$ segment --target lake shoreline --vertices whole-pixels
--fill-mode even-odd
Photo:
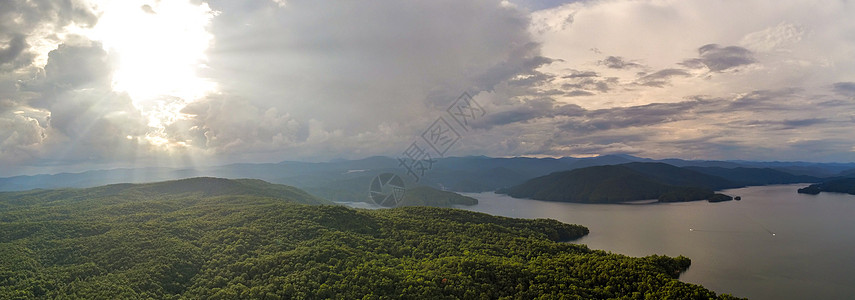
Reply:
[[[727,189],[718,192],[742,196],[743,200],[712,203],[705,201],[631,204],[621,203],[598,204],[557,202],[514,198],[490,192],[462,194],[478,199],[479,205],[454,207],[508,217],[527,218],[548,218],[589,227],[590,234],[571,243],[586,245],[590,248],[633,256],[664,255],[672,256],[683,255],[692,259],[692,266],[679,277],[681,281],[699,284],[718,292],[753,299],[802,299],[806,298],[843,299],[855,293],[855,288],[845,283],[855,281],[855,262],[850,253],[855,246],[855,232],[840,232],[839,228],[855,228],[855,196],[844,194],[803,195],[795,192],[804,184],[786,184]]]

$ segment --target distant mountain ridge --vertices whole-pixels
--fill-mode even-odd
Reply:
[[[683,168],[664,163],[626,163],[618,166],[623,166],[639,172],[656,180],[670,185],[708,188],[713,190],[745,186],[742,183],[725,178],[700,172],[687,168]]]
[[[739,184],[722,178],[662,163],[641,163],[637,162],[617,165],[596,166],[555,173],[532,179],[520,185],[498,191],[513,197],[552,201],[590,203],[612,203],[639,200],[657,199],[661,202],[670,202],[704,200],[718,201],[727,200],[725,195],[715,194],[712,190],[739,186]]]
[[[703,167],[689,166],[684,168],[686,169],[710,175],[721,177],[740,184],[744,186],[767,185],[772,184],[785,184],[800,183],[817,182],[822,181],[822,178],[806,175],[796,175],[770,168],[751,168],[741,167],[733,168],[711,167]]]
[[[49,202],[53,199],[64,199],[68,201],[96,201],[107,198],[119,198],[123,201],[131,201],[161,197],[199,197],[206,198],[228,196],[247,196],[273,198],[303,204],[335,204],[327,200],[317,197],[295,187],[269,183],[261,180],[253,179],[229,179],[205,177],[197,177],[185,179],[141,184],[123,183],[89,188],[75,189],[34,190],[19,192],[4,192],[0,194],[11,203],[24,203],[36,200]]]
[[[79,173],[65,173],[50,175],[20,176],[0,178],[0,191],[19,191],[40,188],[83,188],[124,182],[141,183],[204,176],[223,178],[254,178],[273,183],[297,187],[317,196],[334,201],[354,201],[369,202],[367,190],[372,179],[382,173],[395,173],[403,177],[407,187],[427,186],[440,190],[459,192],[486,192],[518,185],[530,179],[556,172],[573,170],[592,166],[611,165],[636,162],[662,162],[679,167],[692,167],[694,171],[717,176],[746,185],[769,184],[797,182],[818,182],[825,179],[811,174],[837,175],[843,172],[855,170],[855,163],[845,164],[727,161],[716,161],[672,159],[656,160],[625,155],[606,155],[590,158],[536,158],[524,157],[496,158],[477,156],[437,158],[431,169],[421,176],[418,182],[410,176],[396,158],[377,156],[354,160],[338,160],[330,162],[307,162],[285,161],[277,163],[247,163],[189,169],[155,168],[96,170]],[[753,180],[753,172],[760,172],[762,180]],[[749,169],[768,169],[763,172]]]

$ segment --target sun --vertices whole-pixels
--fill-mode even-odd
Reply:
[[[96,3],[102,14],[96,26],[87,34],[89,38],[101,42],[104,48],[116,57],[112,86],[115,91],[128,93],[135,105],[149,120],[149,126],[154,127],[154,132],[162,132],[162,127],[181,117],[180,110],[188,104],[216,91],[217,87],[214,82],[198,75],[200,70],[206,68],[206,52],[214,38],[207,28],[216,13],[206,3],[194,4],[188,1],[116,1],[106,0]],[[165,140],[161,138],[148,140],[159,143]]]

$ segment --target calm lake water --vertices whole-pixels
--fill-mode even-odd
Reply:
[[[588,245],[591,249],[599,249],[634,256],[661,254],[672,256],[683,255],[692,259],[692,266],[680,277],[682,281],[699,284],[715,291],[753,299],[855,299],[855,195],[825,193],[814,195],[797,194],[796,189],[806,184],[751,187],[722,191],[727,195],[741,196],[743,200],[718,203],[698,202],[657,204],[577,204],[518,199],[492,193],[469,193],[465,195],[479,199],[479,205],[460,208],[497,215],[521,218],[551,218],[567,223],[584,225],[590,229],[589,235],[575,242]]]

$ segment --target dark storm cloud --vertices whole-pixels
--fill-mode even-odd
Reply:
[[[785,89],[769,90],[761,90],[753,91],[735,98],[729,105],[729,109],[743,110],[748,109],[763,109],[776,110],[799,109],[797,108],[793,108],[787,100],[798,94],[802,90],[797,88],[783,88]]]
[[[833,91],[841,95],[851,97],[855,97],[855,82],[838,82],[833,84]]]
[[[498,83],[507,81],[511,84],[522,86],[534,86],[552,79],[555,75],[549,75],[535,70],[541,66],[548,65],[556,60],[541,56],[535,56],[530,58],[521,60],[514,62],[501,63],[486,71],[484,75],[477,81],[476,89],[483,90],[488,90]],[[536,53],[539,45],[535,43],[530,43],[525,47],[518,49],[513,56],[525,57],[531,53]]]
[[[566,104],[562,105],[551,99],[533,99],[514,105],[509,105],[497,108],[499,111],[492,111],[481,120],[475,123],[473,127],[478,128],[489,129],[494,127],[516,123],[525,123],[535,119],[546,118],[553,118],[559,116],[581,116],[586,110],[574,104]]]
[[[664,69],[659,71],[649,74],[644,75],[637,79],[636,83],[640,85],[654,87],[663,87],[669,84],[669,79],[676,76],[685,77],[691,76],[691,74],[681,69]]]
[[[7,47],[0,48],[0,66],[11,62],[17,58],[28,46],[25,40],[25,36],[21,34],[15,34],[9,41]]]
[[[524,87],[533,87],[549,81],[555,77],[555,76],[536,71],[533,71],[528,74],[519,74],[522,75],[520,78],[508,79],[503,79],[508,81],[509,84]]]
[[[702,105],[704,101],[695,100],[675,103],[655,103],[638,106],[593,110],[585,113],[583,118],[572,120],[560,126],[561,129],[568,130],[572,130],[585,132],[618,129],[623,128],[648,126],[672,122],[689,118],[691,111],[697,107]]]
[[[65,0],[38,0],[34,1],[12,0],[0,1],[0,41],[9,41],[6,49],[0,50],[0,65],[10,62],[12,59],[28,52],[26,41],[32,34],[36,34],[38,30],[45,30],[51,33],[59,33],[67,25],[74,23],[82,27],[91,27],[97,23],[97,16],[90,7],[77,1]],[[29,65],[29,60],[25,63],[21,63],[20,66]],[[56,35],[47,38],[57,39]]]
[[[734,68],[739,66],[751,64],[756,62],[751,51],[745,48],[734,46],[729,46],[723,48],[716,44],[707,44],[698,49],[700,58],[689,59],[682,62],[681,65],[695,69],[705,67],[714,72],[719,72]]]
[[[597,62],[598,65],[606,66],[607,68],[614,69],[620,69],[637,68],[643,66],[637,63],[625,60],[623,57],[617,56],[609,56],[604,59]]]
[[[562,78],[569,79],[580,78],[595,77],[599,77],[598,73],[593,71],[583,71],[571,70],[571,74],[562,76]]]
[[[597,61],[598,65],[602,65],[612,69],[623,69],[641,67],[643,66],[639,64],[634,62],[624,60],[624,58],[617,56],[609,56],[603,60]]]
[[[838,99],[835,99],[831,100],[823,101],[816,104],[820,106],[828,108],[837,107],[849,106],[853,106],[853,102],[851,101]]]
[[[828,123],[831,121],[826,118],[807,118],[805,119],[796,119],[774,120],[756,120],[744,122],[745,125],[752,126],[759,126],[770,129],[775,130],[786,130],[795,129]]]
[[[73,22],[83,26],[92,26],[96,23],[98,18],[91,8],[78,1],[64,0],[37,0],[33,1],[15,0],[5,0],[0,2],[0,33],[28,33],[41,25],[52,25],[57,30]]]
[[[609,91],[618,84],[618,77],[608,77],[604,78],[594,77],[585,77],[579,77],[573,78],[567,83],[562,84],[562,88],[566,90],[571,90],[575,89],[579,90],[596,91],[602,92],[604,93]]]
[[[302,123],[315,119],[329,129],[338,129],[353,135],[372,130],[383,124],[410,124],[428,120],[435,112],[443,110],[464,91],[474,94],[491,90],[498,84],[527,85],[549,80],[550,76],[534,70],[553,61],[540,55],[540,45],[534,41],[529,30],[530,16],[524,11],[489,0],[470,1],[374,1],[366,3],[305,1],[294,2],[281,9],[269,1],[210,1],[212,9],[224,12],[213,19],[211,29],[216,38],[208,54],[210,70],[204,74],[218,82],[222,91],[244,97],[248,103],[260,108],[274,107],[283,112],[288,112]],[[410,135],[409,129],[399,127],[405,134]]]
[[[830,120],[823,118],[809,118],[805,119],[801,119],[785,120],[780,123],[785,126],[789,129],[794,128],[812,126],[818,124],[826,123]]]
[[[573,90],[565,94],[571,97],[580,96],[595,95],[590,91],[608,92],[613,86],[617,84],[617,78],[615,77],[601,78],[597,72],[591,71],[570,70],[570,74],[561,76],[561,79],[566,79],[565,83],[561,87],[565,90]]]

